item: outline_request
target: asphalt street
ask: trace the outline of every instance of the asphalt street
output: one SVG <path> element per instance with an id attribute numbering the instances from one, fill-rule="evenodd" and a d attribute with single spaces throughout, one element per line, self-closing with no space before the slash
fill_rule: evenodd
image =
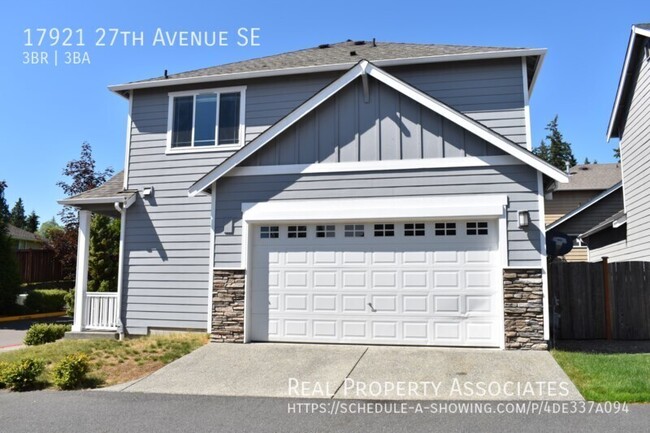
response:
<path id="1" fill-rule="evenodd" d="M 390 402 L 340 401 L 335 414 L 332 410 L 333 400 L 308 400 L 277 398 L 223 397 L 159 394 L 119 393 L 99 391 L 64 392 L 43 391 L 23 393 L 0 392 L 0 431 L 4 433 L 73 432 L 87 433 L 96 432 L 293 432 L 406 432 L 566 432 L 647 432 L 650 424 L 650 405 L 635 405 L 630 407 L 628 413 L 559 414 L 555 413 L 527 414 L 496 414 L 458 413 L 460 402 L 421 402 L 422 413 L 415 413 L 418 402 Z M 363 406 L 365 412 L 397 411 L 401 413 L 342 413 L 346 411 L 358 411 Z M 447 413 L 430 413 L 432 404 L 440 411 L 444 407 Z M 497 402 L 486 403 L 493 410 L 497 410 Z M 556 402 L 557 406 L 564 403 L 570 409 L 571 402 Z M 480 406 L 480 402 L 463 402 Z"/>

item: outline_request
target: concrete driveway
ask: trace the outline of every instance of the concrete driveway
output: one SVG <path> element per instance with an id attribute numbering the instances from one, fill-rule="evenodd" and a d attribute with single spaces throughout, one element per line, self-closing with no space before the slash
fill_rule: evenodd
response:
<path id="1" fill-rule="evenodd" d="M 502 351 L 496 350 L 382 346 L 361 346 L 255 343 L 251 344 L 209 344 L 137 382 L 106 388 L 115 391 L 234 396 L 356 399 L 388 400 L 583 400 L 581 395 L 547 351 Z"/>

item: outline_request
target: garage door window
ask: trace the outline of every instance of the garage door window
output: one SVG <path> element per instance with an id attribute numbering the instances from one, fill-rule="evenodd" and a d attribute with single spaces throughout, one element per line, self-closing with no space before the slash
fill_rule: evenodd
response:
<path id="1" fill-rule="evenodd" d="M 467 235 L 487 235 L 488 233 L 488 223 L 486 222 L 467 222 L 466 225 L 467 231 Z"/>
<path id="2" fill-rule="evenodd" d="M 452 222 L 444 222 L 442 223 L 435 223 L 435 236 L 456 236 L 456 223 Z"/>
<path id="3" fill-rule="evenodd" d="M 394 236 L 394 224 L 375 224 L 374 227 L 374 236 L 377 237 L 390 237 Z"/>
<path id="4" fill-rule="evenodd" d="M 264 226 L 260 227 L 260 238 L 265 239 L 275 239 L 279 238 L 279 227 L 277 226 Z"/>
<path id="5" fill-rule="evenodd" d="M 405 224 L 404 228 L 404 235 L 408 237 L 415 236 L 425 236 L 425 224 L 423 223 L 408 223 L 410 224 Z"/>
<path id="6" fill-rule="evenodd" d="M 288 238 L 306 238 L 307 236 L 307 227 L 305 226 L 288 226 Z"/>
<path id="7" fill-rule="evenodd" d="M 361 225 L 356 224 L 352 225 L 345 225 L 344 235 L 346 238 L 349 237 L 364 237 L 365 235 L 365 229 L 364 225 Z"/>
<path id="8" fill-rule="evenodd" d="M 316 237 L 319 238 L 334 238 L 335 236 L 335 226 L 333 225 L 320 225 L 316 226 Z"/>

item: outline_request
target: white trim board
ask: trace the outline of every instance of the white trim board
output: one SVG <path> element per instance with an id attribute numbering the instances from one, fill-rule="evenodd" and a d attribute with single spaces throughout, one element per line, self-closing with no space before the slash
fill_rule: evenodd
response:
<path id="1" fill-rule="evenodd" d="M 233 169 L 284 131 L 311 112 L 358 77 L 367 74 L 429 109 L 435 113 L 449 120 L 523 162 L 529 165 L 558 182 L 567 183 L 569 178 L 566 174 L 532 154 L 531 152 L 516 144 L 474 120 L 391 75 L 365 60 L 362 60 L 336 80 L 324 88 L 300 106 L 266 130 L 248 144 L 200 179 L 189 188 L 189 196 L 194 196 L 208 188 L 213 183 Z"/>
<path id="2" fill-rule="evenodd" d="M 279 69 L 210 75 L 195 77 L 173 78 L 161 79 L 153 81 L 136 82 L 107 86 L 110 91 L 120 94 L 126 90 L 151 88 L 212 82 L 292 75 L 346 70 L 353 66 L 353 62 L 324 65 L 296 67 Z M 530 56 L 541 56 L 537 66 L 537 71 L 541 66 L 541 61 L 547 52 L 545 48 L 539 49 L 520 49 L 493 51 L 479 53 L 447 54 L 442 55 L 378 60 L 374 62 L 376 65 L 384 67 L 460 61 L 507 58 Z"/>
<path id="3" fill-rule="evenodd" d="M 254 166 L 239 166 L 230 171 L 226 176 L 245 176 L 264 175 L 297 174 L 378 171 L 391 171 L 431 168 L 485 167 L 511 165 L 522 165 L 521 161 L 509 155 L 499 156 L 471 157 L 459 157 L 405 160 L 372 161 L 329 163 L 274 165 Z"/>
<path id="4" fill-rule="evenodd" d="M 473 195 L 396 197 L 372 198 L 324 199 L 289 200 L 279 200 L 257 203 L 242 203 L 243 221 L 247 223 L 253 223 L 277 221 L 287 222 L 294 221 L 314 222 L 323 221 L 340 221 L 437 219 L 448 217 L 503 217 L 503 208 L 509 203 L 506 195 L 471 194 Z"/>
<path id="5" fill-rule="evenodd" d="M 603 192 L 572 211 L 566 214 L 562 217 L 546 227 L 546 232 L 547 232 L 567 221 L 576 215 L 580 213 L 594 204 L 605 198 L 622 187 L 623 183 L 621 181 L 616 184 Z"/>
<path id="6" fill-rule="evenodd" d="M 614 132 L 615 123 L 619 113 L 620 106 L 622 101 L 624 89 L 629 78 L 630 73 L 629 69 L 632 61 L 632 55 L 638 36 L 650 38 L 650 31 L 634 26 L 632 26 L 630 36 L 622 70 L 621 71 L 614 104 L 611 113 L 606 136 L 607 141 L 614 137 L 618 137 L 618 132 Z"/>
<path id="7" fill-rule="evenodd" d="M 83 205 L 101 204 L 124 203 L 126 208 L 130 207 L 135 201 L 136 194 L 135 192 L 128 196 L 98 197 L 95 198 L 65 199 L 56 202 L 61 205 L 77 207 Z"/>

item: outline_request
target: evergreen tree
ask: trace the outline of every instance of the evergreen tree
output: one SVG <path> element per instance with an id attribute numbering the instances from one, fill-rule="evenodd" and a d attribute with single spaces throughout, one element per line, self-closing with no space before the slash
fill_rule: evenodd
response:
<path id="1" fill-rule="evenodd" d="M 23 229 L 26 227 L 26 218 L 25 211 L 22 199 L 20 197 L 15 204 L 11 211 L 10 222 L 13 226 Z"/>
<path id="2" fill-rule="evenodd" d="M 613 148 L 614 156 L 620 164 L 621 160 L 620 147 L 615 147 L 617 148 Z"/>
<path id="3" fill-rule="evenodd" d="M 587 157 L 586 157 L 583 163 L 584 165 L 588 165 L 591 164 L 591 163 Z"/>
<path id="4" fill-rule="evenodd" d="M 549 132 L 546 137 L 547 143 L 543 140 L 538 148 L 534 149 L 533 153 L 557 168 L 562 171 L 566 171 L 566 164 L 568 163 L 570 167 L 577 165 L 577 161 L 572 153 L 571 144 L 565 141 L 558 127 L 558 116 L 556 115 L 554 119 L 548 123 L 545 129 Z"/>
<path id="5" fill-rule="evenodd" d="M 14 312 L 16 305 L 15 301 L 20 289 L 20 277 L 12 240 L 9 237 L 7 231 L 7 225 L 9 217 L 8 212 L 0 212 L 0 314 L 8 314 Z M 7 186 L 4 181 L 0 181 L 0 209 L 8 209 L 4 193 Z"/>
<path id="6" fill-rule="evenodd" d="M 108 292 L 107 291 L 113 292 L 117 291 L 117 281 L 119 257 L 120 220 L 97 214 L 93 216 L 91 223 L 91 228 L 89 268 L 89 276 L 88 291 Z"/>
<path id="7" fill-rule="evenodd" d="M 9 222 L 11 214 L 8 205 L 4 196 L 4 191 L 7 187 L 6 183 L 3 179 L 0 183 L 0 220 L 4 221 L 5 225 Z"/>
<path id="8" fill-rule="evenodd" d="M 26 220 L 25 226 L 24 229 L 35 234 L 38 229 L 39 225 L 39 218 L 35 211 L 32 211 L 29 215 Z"/>

